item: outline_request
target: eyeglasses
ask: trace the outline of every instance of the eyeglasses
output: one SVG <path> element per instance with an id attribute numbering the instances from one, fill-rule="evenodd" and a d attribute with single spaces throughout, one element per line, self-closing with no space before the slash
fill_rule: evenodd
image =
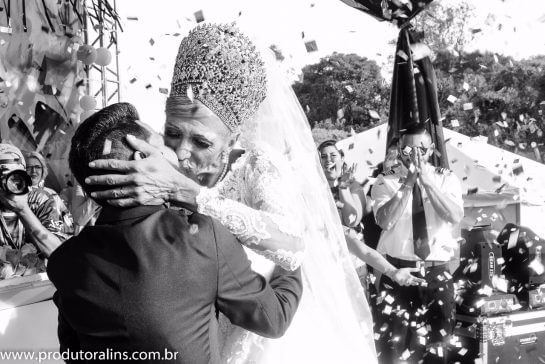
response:
<path id="1" fill-rule="evenodd" d="M 38 171 L 42 171 L 43 169 L 43 167 L 41 166 L 27 166 L 26 169 L 27 172 Z"/>
<path id="2" fill-rule="evenodd" d="M 413 151 L 419 150 L 423 153 L 421 154 L 426 154 L 429 149 L 429 148 L 415 146 L 411 146 L 407 145 L 401 147 L 401 151 L 402 155 L 406 156 L 410 156 Z"/>

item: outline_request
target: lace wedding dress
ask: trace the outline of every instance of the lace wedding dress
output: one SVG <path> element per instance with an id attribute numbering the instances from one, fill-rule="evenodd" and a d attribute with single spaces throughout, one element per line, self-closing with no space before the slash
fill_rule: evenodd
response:
<path id="1" fill-rule="evenodd" d="M 332 197 L 321 168 L 306 117 L 288 83 L 282 81 L 282 74 L 272 65 L 268 66 L 268 94 L 254 121 L 244 126 L 241 143 L 246 152 L 231 166 L 231 170 L 217 186 L 203 189 L 197 198 L 199 212 L 216 218 L 232 232 L 245 247 L 254 270 L 266 277 L 270 276 L 275 264 L 290 270 L 302 266 L 303 296 L 292 323 L 284 336 L 278 339 L 267 339 L 229 324 L 225 318 L 220 318 L 220 329 L 224 336 L 222 359 L 227 363 L 362 363 L 376 363 L 371 314 L 361 286 L 348 253 L 340 220 Z"/>

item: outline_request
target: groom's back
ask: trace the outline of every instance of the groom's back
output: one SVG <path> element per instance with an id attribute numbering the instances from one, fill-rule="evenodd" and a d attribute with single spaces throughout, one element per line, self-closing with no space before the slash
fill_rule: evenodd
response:
<path id="1" fill-rule="evenodd" d="M 215 343 L 216 333 L 213 327 L 214 304 L 217 292 L 218 264 L 215 238 L 211 220 L 198 214 L 188 218 L 178 212 L 156 207 L 139 207 L 125 210 L 107 208 L 100 217 L 97 226 L 85 228 L 80 234 L 64 243 L 51 257 L 48 268 L 48 272 L 58 291 L 55 297 L 60 312 L 59 321 L 59 335 L 62 350 L 100 352 L 106 353 L 108 349 L 121 352 L 159 352 L 162 359 L 174 359 L 176 354 L 177 362 L 190 363 L 217 361 Z M 156 362 L 161 358 L 156 357 L 151 361 Z M 112 351 L 109 358 L 114 359 Z"/>

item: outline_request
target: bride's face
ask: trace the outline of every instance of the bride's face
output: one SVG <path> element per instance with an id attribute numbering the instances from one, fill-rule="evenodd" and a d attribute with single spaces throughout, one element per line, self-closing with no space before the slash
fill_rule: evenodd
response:
<path id="1" fill-rule="evenodd" d="M 215 114 L 211 113 L 203 117 L 196 118 L 167 115 L 164 133 L 164 137 L 165 145 L 175 151 L 178 159 L 178 163 L 182 173 L 196 181 L 200 184 L 207 186 L 211 184 L 211 181 L 215 181 L 223 168 L 221 161 L 222 157 L 222 152 L 228 150 L 234 143 L 233 136 L 223 122 L 215 115 Z"/>

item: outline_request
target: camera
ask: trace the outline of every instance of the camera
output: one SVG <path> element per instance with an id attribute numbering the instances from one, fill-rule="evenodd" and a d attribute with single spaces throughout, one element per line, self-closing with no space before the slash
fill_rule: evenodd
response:
<path id="1" fill-rule="evenodd" d="M 2 168 L 0 176 L 0 188 L 4 191 L 11 194 L 16 195 L 21 195 L 25 194 L 29 192 L 29 188 L 32 184 L 32 180 L 25 170 L 16 169 L 12 170 Z"/>

